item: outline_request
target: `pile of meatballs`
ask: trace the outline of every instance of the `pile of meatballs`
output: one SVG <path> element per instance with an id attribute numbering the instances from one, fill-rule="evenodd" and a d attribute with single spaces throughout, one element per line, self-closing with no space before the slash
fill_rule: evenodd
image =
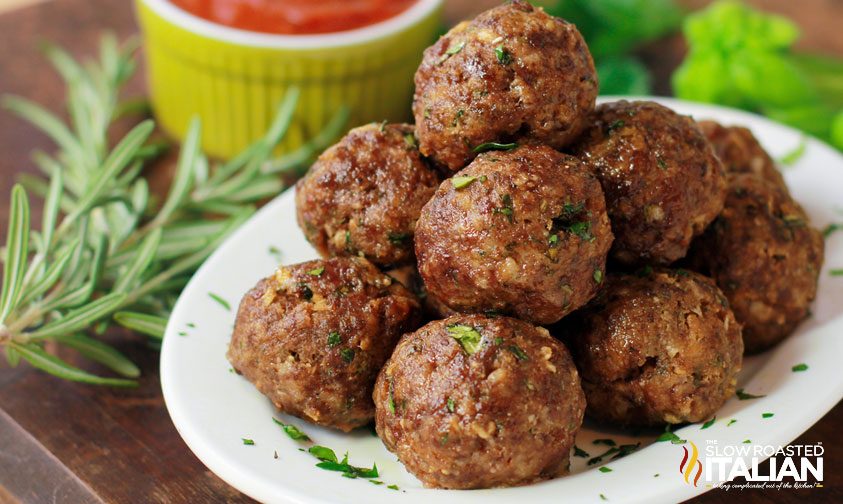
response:
<path id="1" fill-rule="evenodd" d="M 567 472 L 573 443 L 586 413 L 597 423 L 613 426 L 659 426 L 707 420 L 734 392 L 744 353 L 761 352 L 787 337 L 808 313 L 823 257 L 823 240 L 789 190 L 774 163 L 748 129 L 692 120 L 656 103 L 622 101 L 595 106 L 598 84 L 592 57 L 576 26 L 517 0 L 457 25 L 426 51 L 415 77 L 414 124 L 372 124 L 356 128 L 321 155 L 296 188 L 297 219 L 304 234 L 324 259 L 281 267 L 247 293 L 241 302 L 228 353 L 229 361 L 282 411 L 345 432 L 374 421 L 381 441 L 427 487 L 462 489 L 522 485 Z"/>

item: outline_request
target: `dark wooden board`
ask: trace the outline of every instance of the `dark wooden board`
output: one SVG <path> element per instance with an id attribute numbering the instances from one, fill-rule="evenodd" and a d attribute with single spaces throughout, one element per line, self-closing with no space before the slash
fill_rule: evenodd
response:
<path id="1" fill-rule="evenodd" d="M 251 501 L 208 471 L 188 449 L 175 430 L 164 406 L 158 381 L 158 353 L 146 347 L 144 338 L 117 330 L 107 336 L 144 370 L 139 389 L 129 390 L 104 389 L 65 382 L 37 372 L 23 364 L 11 370 L 2 358 L 0 365 L 0 502 L 92 502 L 101 501 L 123 503 L 148 502 L 182 503 Z M 0 93 L 14 93 L 37 101 L 61 113 L 63 86 L 38 52 L 39 40 L 58 42 L 76 55 L 90 54 L 96 47 L 102 29 L 113 30 L 121 39 L 136 33 L 132 4 L 127 0 L 56 0 L 0 16 Z M 767 492 L 750 491 L 729 495 L 745 502 L 836 502 L 843 502 L 843 442 L 836 433 L 843 420 L 843 406 L 839 406 L 800 438 L 799 442 L 825 444 L 826 485 L 822 490 Z M 51 150 L 50 142 L 38 132 L 5 112 L 0 113 L 0 237 L 5 235 L 9 191 L 17 174 L 34 170 L 28 156 L 35 149 Z M 646 50 L 646 59 L 657 71 L 657 75 L 666 76 L 681 56 L 682 44 L 674 40 L 654 45 Z M 143 94 L 142 69 L 129 87 L 130 94 Z M 713 491 L 697 500 L 701 502 L 721 502 L 726 495 Z M 163 163 L 152 177 L 164 181 L 170 165 Z M 666 89 L 663 77 L 659 89 Z"/>

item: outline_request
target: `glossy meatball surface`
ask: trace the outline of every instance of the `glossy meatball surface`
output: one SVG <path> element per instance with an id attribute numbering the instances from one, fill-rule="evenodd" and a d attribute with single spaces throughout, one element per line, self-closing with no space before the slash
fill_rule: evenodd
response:
<path id="1" fill-rule="evenodd" d="M 566 473 L 575 436 L 582 422 L 585 402 L 577 371 L 566 348 L 544 329 L 516 319 L 478 315 L 456 315 L 444 320 L 432 322 L 403 337 L 379 376 L 374 392 L 377 431 L 387 448 L 395 453 L 408 470 L 429 487 L 466 489 L 521 485 Z"/>
<path id="2" fill-rule="evenodd" d="M 434 196 L 423 209 L 416 231 L 416 249 L 418 268 L 428 292 L 447 306 L 462 312 L 494 311 L 512 314 L 529 321 L 542 324 L 554 322 L 588 301 L 600 286 L 612 237 L 601 188 L 597 180 L 579 160 L 543 146 L 523 146 L 509 151 L 484 153 L 452 178 L 442 183 Z"/>
<path id="3" fill-rule="evenodd" d="M 708 420 L 735 391 L 736 377 L 742 366 L 743 347 L 740 327 L 728 306 L 727 300 L 711 279 L 689 271 L 656 269 L 635 275 L 609 275 L 605 288 L 587 307 L 562 323 L 555 334 L 569 344 L 580 372 L 587 399 L 589 415 L 601 421 L 617 425 L 646 425 L 675 424 Z"/>
<path id="4" fill-rule="evenodd" d="M 667 264 L 684 257 L 693 237 L 700 234 L 722 209 L 725 197 L 726 183 L 723 167 L 710 145 L 694 121 L 656 103 L 619 101 L 600 105 L 595 112 L 593 122 L 575 147 L 575 151 L 594 168 L 604 190 L 615 239 L 611 256 L 626 265 L 652 264 Z"/>
<path id="5" fill-rule="evenodd" d="M 727 174 L 754 174 L 773 183 L 783 189 L 787 189 L 786 184 L 772 157 L 766 152 L 752 133 L 748 128 L 737 126 L 724 126 L 714 121 L 707 120 L 697 122 L 713 147 L 717 156 L 721 161 Z"/>
<path id="6" fill-rule="evenodd" d="M 371 392 L 376 376 L 402 334 L 416 328 L 421 310 L 418 300 L 402 286 L 377 270 L 375 266 L 362 258 L 333 258 L 280 267 L 275 274 L 260 281 L 241 301 L 227 356 L 235 370 L 248 379 L 282 411 L 322 425 L 346 431 L 368 423 L 374 414 Z"/>
<path id="7" fill-rule="evenodd" d="M 567 145 L 581 132 L 594 105 L 598 90 L 596 71 L 586 44 L 574 25 L 549 15 L 525 2 L 517 0 L 484 12 L 471 21 L 460 23 L 424 52 L 423 61 L 416 74 L 413 108 L 421 152 L 449 170 L 458 171 L 474 158 L 476 149 L 488 142 L 506 142 L 530 139 L 557 148 Z"/>
<path id="8" fill-rule="evenodd" d="M 434 192 L 439 183 L 438 173 L 428 166 L 419 153 L 411 126 L 402 124 L 370 124 L 352 130 L 338 143 L 324 152 L 313 165 L 307 176 L 297 183 L 296 200 L 298 222 L 306 237 L 324 257 L 337 256 L 362 256 L 381 266 L 403 264 L 413 261 L 413 235 L 420 210 Z"/>
<path id="9" fill-rule="evenodd" d="M 808 218 L 801 206 L 791 198 L 784 187 L 753 174 L 730 176 L 728 196 L 724 210 L 702 237 L 694 245 L 692 254 L 695 263 L 702 265 L 703 270 L 712 276 L 728 298 L 737 319 L 743 326 L 743 337 L 747 352 L 754 353 L 767 349 L 787 337 L 809 313 L 810 304 L 816 296 L 818 279 L 824 256 L 824 241 L 820 232 L 811 226 Z"/>

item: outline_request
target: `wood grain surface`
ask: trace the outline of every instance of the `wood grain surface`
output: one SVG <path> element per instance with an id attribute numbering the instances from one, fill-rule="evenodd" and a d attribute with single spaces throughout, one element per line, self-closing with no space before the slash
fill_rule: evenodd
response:
<path id="1" fill-rule="evenodd" d="M 186 447 L 172 424 L 164 406 L 158 379 L 158 353 L 146 347 L 144 338 L 119 329 L 105 336 L 140 366 L 144 373 L 136 390 L 105 389 L 66 382 L 37 372 L 24 364 L 12 369 L 0 361 L 0 502 L 151 502 L 170 503 L 251 502 L 208 471 Z M 137 30 L 128 0 L 55 0 L 0 15 L 0 94 L 13 93 L 38 101 L 54 111 L 62 113 L 63 85 L 37 52 L 40 40 L 57 42 L 78 56 L 89 54 L 96 48 L 101 31 L 108 28 L 122 38 L 135 34 Z M 796 441 L 800 443 L 822 443 L 825 447 L 825 488 L 807 491 L 746 491 L 739 493 L 710 492 L 694 501 L 711 503 L 732 500 L 749 503 L 843 502 L 843 442 L 837 432 L 843 423 L 843 406 L 839 405 Z M 29 155 L 34 149 L 52 150 L 50 142 L 37 131 L 5 112 L 0 112 L 0 236 L 5 236 L 9 192 L 17 174 L 34 170 Z M 843 2 L 828 0 L 795 2 L 781 1 L 761 2 L 773 9 L 792 9 L 808 30 L 808 46 L 843 56 L 843 38 L 838 34 L 843 18 Z M 684 46 L 677 37 L 642 49 L 642 55 L 658 76 L 657 89 L 666 92 L 666 77 L 681 58 Z M 150 173 L 156 187 L 164 187 L 172 163 L 162 162 Z M 462 16 L 480 3 L 451 2 L 449 16 Z M 129 87 L 129 94 L 143 94 L 142 68 Z M 836 29 L 815 28 L 832 24 Z"/>

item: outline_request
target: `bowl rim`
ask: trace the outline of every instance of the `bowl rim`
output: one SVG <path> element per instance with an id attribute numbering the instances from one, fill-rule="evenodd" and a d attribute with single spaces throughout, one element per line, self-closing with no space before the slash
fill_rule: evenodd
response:
<path id="1" fill-rule="evenodd" d="M 185 30 L 210 38 L 238 45 L 260 48 L 283 49 L 319 49 L 357 45 L 383 38 L 403 31 L 425 18 L 441 6 L 444 0 L 417 0 L 407 9 L 397 15 L 377 23 L 346 31 L 320 34 L 300 35 L 287 35 L 256 32 L 230 27 L 201 18 L 177 6 L 169 0 L 137 0 L 139 4 L 144 4 L 160 17 Z"/>

